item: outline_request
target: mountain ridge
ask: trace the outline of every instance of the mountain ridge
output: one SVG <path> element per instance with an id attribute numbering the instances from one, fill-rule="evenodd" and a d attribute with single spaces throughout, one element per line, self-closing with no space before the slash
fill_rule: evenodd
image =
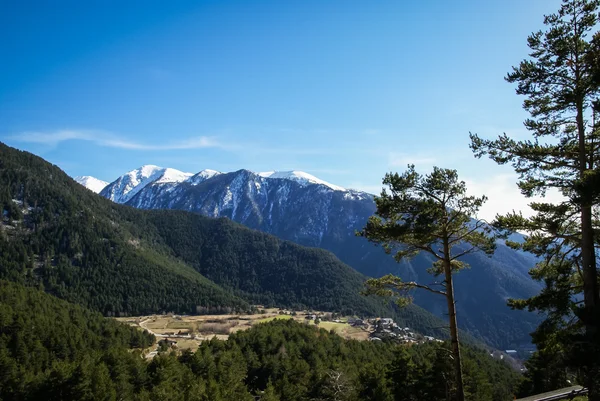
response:
<path id="1" fill-rule="evenodd" d="M 82 187 L 57 167 L 30 153 L 16 150 L 0 143 L 0 222 L 0 279 L 39 288 L 59 298 L 111 316 L 121 316 L 169 312 L 180 313 L 228 313 L 250 309 L 248 302 L 280 303 L 276 306 L 344 312 L 361 316 L 377 316 L 394 315 L 402 322 L 420 332 L 442 338 L 446 336 L 442 321 L 417 306 L 398 311 L 374 298 L 362 297 L 360 293 L 365 277 L 340 261 L 328 251 L 305 247 L 241 225 L 228 219 L 211 219 L 198 214 L 174 210 L 145 211 L 114 203 Z"/>
<path id="2" fill-rule="evenodd" d="M 362 229 L 367 219 L 375 212 L 374 195 L 349 189 L 335 190 L 324 184 L 285 178 L 271 178 L 243 169 L 206 178 L 193 185 L 189 182 L 169 183 L 151 182 L 124 203 L 142 209 L 174 209 L 194 212 L 211 217 L 225 217 L 244 225 L 302 245 L 329 250 L 345 263 L 368 276 L 378 277 L 391 272 L 407 280 L 423 281 L 432 279 L 426 271 L 432 262 L 426 254 L 398 264 L 389 256 L 363 238 L 356 238 L 355 232 Z M 507 298 L 523 298 L 531 296 L 539 290 L 539 284 L 532 281 L 527 272 L 536 262 L 532 255 L 512 250 L 499 240 L 497 253 L 491 258 L 479 253 L 464 258 L 473 268 L 456 276 L 457 304 L 460 325 L 487 342 L 501 348 L 511 348 L 530 343 L 529 333 L 538 325 L 538 317 L 527 312 L 510 310 L 506 304 Z M 415 303 L 444 319 L 445 307 L 444 301 L 420 292 L 414 292 Z M 108 197 L 111 184 L 100 194 Z"/>
<path id="3" fill-rule="evenodd" d="M 182 172 L 182 171 L 168 167 L 166 168 L 153 165 L 144 165 L 136 169 L 132 170 L 121 176 L 111 182 L 104 181 L 91 176 L 82 176 L 74 177 L 79 183 L 90 189 L 94 190 L 89 183 L 83 180 L 78 180 L 81 178 L 86 178 L 99 181 L 106 184 L 102 189 L 108 185 L 132 175 L 139 174 L 144 175 L 143 171 L 148 171 L 148 169 L 163 170 L 169 170 L 177 174 L 184 175 L 186 179 L 176 180 L 164 180 L 164 182 L 180 182 L 187 181 L 194 182 L 198 180 L 193 177 L 200 177 L 207 179 L 219 174 L 228 174 L 216 170 L 208 169 L 204 169 L 197 173 Z M 364 193 L 367 192 L 342 187 L 338 185 L 330 183 L 306 172 L 297 170 L 290 170 L 257 172 L 246 170 L 263 178 L 276 179 L 283 179 L 297 182 L 304 185 L 313 184 L 322 185 L 331 189 L 339 191 L 359 192 Z M 150 182 L 138 182 L 133 186 L 141 185 L 145 186 L 149 183 L 156 182 L 156 180 L 150 180 Z M 144 178 L 149 178 L 153 173 L 146 173 Z M 101 191 L 94 191 L 98 193 Z"/>

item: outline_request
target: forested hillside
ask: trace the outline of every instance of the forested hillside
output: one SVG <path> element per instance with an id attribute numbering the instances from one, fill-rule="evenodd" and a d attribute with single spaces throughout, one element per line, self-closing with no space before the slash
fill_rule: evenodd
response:
<path id="1" fill-rule="evenodd" d="M 399 316 L 402 323 L 424 333 L 445 337 L 444 323 L 416 306 L 395 313 L 386 303 L 359 295 L 365 278 L 326 251 L 302 247 L 244 227 L 226 220 L 214 220 L 190 213 L 174 211 L 143 211 L 115 204 L 83 188 L 56 167 L 31 154 L 0 145 L 0 204 L 4 213 L 0 231 L 0 278 L 42 288 L 53 295 L 110 315 L 127 315 L 168 311 L 193 313 L 198 310 L 211 312 L 248 309 L 247 301 L 375 316 L 390 315 Z"/>
<path id="2" fill-rule="evenodd" d="M 357 296 L 365 279 L 362 275 L 343 264 L 331 253 L 315 248 L 303 247 L 258 231 L 248 229 L 227 219 L 210 219 L 199 215 L 173 211 L 148 211 L 146 215 L 148 223 L 152 224 L 176 256 L 205 276 L 220 285 L 234 290 L 241 296 L 256 303 L 295 308 L 311 307 L 319 309 L 340 311 L 345 314 L 363 314 L 373 310 L 378 314 L 390 313 L 380 300 Z"/>
<path id="3" fill-rule="evenodd" d="M 197 305 L 217 310 L 224 308 L 244 309 L 248 307 L 245 302 L 220 288 L 187 266 L 168 255 L 168 249 L 160 246 L 148 231 L 148 227 L 138 227 L 135 223 L 141 214 L 131 208 L 116 207 L 78 185 L 58 168 L 33 155 L 0 145 L 0 201 L 3 217 L 0 227 L 0 278 L 33 285 L 41 285 L 48 292 L 66 300 L 109 314 L 136 314 L 163 311 L 194 312 Z"/>
<path id="4" fill-rule="evenodd" d="M 163 353 L 147 363 L 138 352 L 131 352 L 127 347 L 145 347 L 153 340 L 151 336 L 34 289 L 0 281 L 0 399 L 11 400 L 201 400 L 205 401 L 338 399 L 343 400 L 445 400 L 451 367 L 446 346 L 438 343 L 406 347 L 396 345 L 346 340 L 324 330 L 291 321 L 273 321 L 233 335 L 226 342 L 215 340 L 204 342 L 196 353 Z M 465 369 L 469 400 L 510 400 L 520 379 L 508 366 L 480 351 L 465 348 Z"/>
<path id="5" fill-rule="evenodd" d="M 141 361 L 139 354 L 131 354 L 126 348 L 145 348 L 154 342 L 154 336 L 104 317 L 100 314 L 58 299 L 35 289 L 0 280 L 0 400 L 37 399 L 98 399 L 102 396 L 114 394 L 115 382 L 111 384 L 118 365 Z M 107 365 L 111 366 L 113 376 L 109 375 Z"/>

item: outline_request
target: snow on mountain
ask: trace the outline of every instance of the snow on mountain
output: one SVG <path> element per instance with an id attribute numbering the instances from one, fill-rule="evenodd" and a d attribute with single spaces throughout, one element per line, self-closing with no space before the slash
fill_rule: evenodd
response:
<path id="1" fill-rule="evenodd" d="M 186 182 L 190 183 L 192 185 L 197 185 L 202 182 L 215 176 L 218 175 L 223 174 L 220 172 L 215 170 L 205 169 L 187 179 Z"/>
<path id="2" fill-rule="evenodd" d="M 100 193 L 109 183 L 91 176 L 78 176 L 73 179 L 80 184 L 96 193 Z"/>
<path id="3" fill-rule="evenodd" d="M 324 185 L 336 191 L 346 191 L 346 189 L 342 187 L 329 183 L 305 172 L 299 171 L 270 171 L 268 172 L 261 172 L 257 174 L 260 176 L 266 178 L 272 178 L 287 179 L 296 181 L 303 185 L 309 184 L 317 184 Z"/>
<path id="4" fill-rule="evenodd" d="M 175 169 L 169 168 L 165 168 L 153 165 L 145 165 L 137 169 L 131 171 L 120 177 L 115 181 L 104 188 L 100 194 L 118 203 L 125 203 L 140 191 L 147 186 L 155 183 L 160 184 L 179 183 L 193 176 L 193 173 L 185 173 Z"/>
<path id="5" fill-rule="evenodd" d="M 104 186 L 100 194 L 118 203 L 127 203 L 146 187 L 153 187 L 152 191 L 145 191 L 143 203 L 139 196 L 136 207 L 143 207 L 150 202 L 154 202 L 154 197 L 163 196 L 165 192 L 176 190 L 178 184 L 184 182 L 193 186 L 198 185 L 217 176 L 225 174 L 215 170 L 206 169 L 195 174 L 182 172 L 171 168 L 165 168 L 153 165 L 145 165 L 123 175 L 113 182 Z M 275 171 L 255 173 L 247 171 L 258 179 L 255 184 L 259 188 L 264 180 L 277 179 L 293 181 L 303 187 L 315 185 L 331 190 L 344 192 L 351 197 L 361 196 L 362 192 L 349 190 L 327 182 L 305 172 L 299 171 Z"/>
<path id="6" fill-rule="evenodd" d="M 185 181 L 195 174 L 183 172 L 170 168 L 165 168 L 163 173 L 158 180 L 154 181 L 156 183 L 177 183 Z"/>

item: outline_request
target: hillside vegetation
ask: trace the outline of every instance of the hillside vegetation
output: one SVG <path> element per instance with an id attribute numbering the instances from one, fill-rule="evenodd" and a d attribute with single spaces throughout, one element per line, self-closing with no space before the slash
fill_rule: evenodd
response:
<path id="1" fill-rule="evenodd" d="M 100 314 L 58 299 L 35 289 L 0 280 L 0 400 L 37 399 L 87 399 L 84 394 L 96 399 L 106 391 L 109 396 L 114 392 L 107 364 L 116 372 L 117 365 L 140 360 L 139 354 L 132 354 L 126 349 L 147 347 L 154 342 L 154 336 L 104 317 Z"/>
<path id="2" fill-rule="evenodd" d="M 302 247 L 244 227 L 224 219 L 214 220 L 190 213 L 174 211 L 144 211 L 115 204 L 83 188 L 58 168 L 31 154 L 0 145 L 0 206 L 4 214 L 0 230 L 0 278 L 42 288 L 53 295 L 109 315 L 137 315 L 170 311 L 182 313 L 209 312 L 226 312 L 249 309 L 248 301 L 288 307 L 309 308 L 374 316 L 400 316 L 400 322 L 424 333 L 444 337 L 444 324 L 430 314 L 415 306 L 397 313 L 388 304 L 359 295 L 365 278 L 324 250 Z"/>
<path id="3" fill-rule="evenodd" d="M 423 282 L 430 279 L 428 271 L 434 261 L 427 254 L 399 263 L 367 240 L 356 236 L 355 232 L 363 229 L 368 219 L 375 211 L 374 195 L 350 190 L 334 190 L 327 186 L 288 178 L 267 178 L 247 170 L 205 175 L 201 172 L 187 180 L 179 181 L 186 173 L 178 172 L 174 178 L 163 178 L 163 172 L 177 170 L 145 166 L 127 173 L 105 187 L 101 194 L 118 203 L 125 203 L 140 209 L 175 210 L 189 211 L 213 218 L 222 217 L 300 245 L 325 249 L 333 253 L 340 261 L 366 276 L 379 277 L 392 273 L 407 281 Z M 531 343 L 529 333 L 533 331 L 539 322 L 537 314 L 513 310 L 506 305 L 507 298 L 527 298 L 540 290 L 540 285 L 531 279 L 527 271 L 537 262 L 534 256 L 510 248 L 498 240 L 496 252 L 491 256 L 476 252 L 463 258 L 473 268 L 455 276 L 456 296 L 459 327 L 469 331 L 488 344 L 504 349 L 510 349 Z M 447 312 L 446 302 L 434 294 L 424 291 L 414 291 L 414 303 L 445 320 Z M 456 251 L 462 252 L 469 248 L 464 244 L 457 244 Z M 178 253 L 186 256 L 189 252 L 180 249 Z"/>
<path id="4" fill-rule="evenodd" d="M 248 308 L 245 302 L 220 288 L 168 254 L 168 249 L 161 246 L 151 234 L 151 227 L 140 227 L 135 224 L 142 214 L 130 208 L 113 205 L 78 185 L 58 168 L 33 155 L 0 145 L 0 204 L 3 211 L 3 220 L 0 231 L 0 278 L 32 285 L 42 285 L 47 292 L 69 301 L 109 314 L 138 314 L 166 310 L 191 312 L 199 305 L 213 309 L 232 308 Z"/>
<path id="5" fill-rule="evenodd" d="M 447 379 L 451 373 L 446 345 L 431 344 L 408 347 L 386 344 L 345 340 L 335 334 L 290 320 L 278 320 L 257 325 L 249 330 L 232 335 L 228 341 L 213 340 L 202 343 L 197 352 L 178 354 L 167 350 L 147 363 L 137 351 L 129 351 L 127 347 L 146 347 L 152 340 L 152 336 L 34 289 L 7 282 L 0 283 L 0 399 L 11 400 L 200 400 L 204 401 L 337 399 L 342 400 L 446 400 Z M 469 400 L 510 400 L 520 377 L 506 365 L 479 351 L 465 347 L 465 369 Z"/>

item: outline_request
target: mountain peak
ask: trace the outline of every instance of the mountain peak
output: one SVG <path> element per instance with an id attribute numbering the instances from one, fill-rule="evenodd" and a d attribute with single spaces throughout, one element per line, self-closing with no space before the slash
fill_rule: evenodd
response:
<path id="1" fill-rule="evenodd" d="M 184 172 L 171 168 L 166 168 L 150 164 L 147 164 L 126 173 L 113 182 L 104 186 L 100 194 L 118 203 L 126 203 L 146 187 L 156 184 L 166 184 L 170 191 L 175 185 L 184 182 L 190 185 L 194 186 L 224 173 L 215 170 L 205 169 L 195 174 Z M 319 185 L 330 189 L 336 191 L 346 192 L 350 196 L 354 192 L 320 179 L 308 173 L 296 170 L 286 171 L 274 171 L 255 173 L 248 170 L 241 170 L 253 175 L 256 175 L 264 179 L 278 179 L 295 181 L 303 187 L 310 185 Z"/>
<path id="2" fill-rule="evenodd" d="M 118 203 L 125 203 L 134 196 L 141 190 L 148 185 L 155 183 L 178 183 L 184 181 L 193 176 L 193 173 L 187 173 L 171 168 L 165 168 L 154 165 L 144 165 L 136 169 L 130 171 L 107 186 L 102 191 L 102 195 Z"/>
<path id="3" fill-rule="evenodd" d="M 129 172 L 130 173 L 137 172 L 141 172 L 139 173 L 144 174 L 149 175 L 158 170 L 163 169 L 162 167 L 150 164 L 146 165 L 144 165 L 140 167 Z"/>
<path id="4" fill-rule="evenodd" d="M 201 171 L 190 177 L 186 181 L 192 185 L 198 185 L 198 184 L 211 178 L 222 173 L 218 171 L 209 169 L 205 169 Z"/>
<path id="5" fill-rule="evenodd" d="M 159 179 L 153 182 L 166 183 L 178 183 L 186 180 L 195 175 L 194 174 L 180 171 L 175 169 L 169 168 L 165 168 L 162 172 Z"/>
<path id="6" fill-rule="evenodd" d="M 91 176 L 78 176 L 73 178 L 74 180 L 85 187 L 96 193 L 100 193 L 109 183 Z"/>
<path id="7" fill-rule="evenodd" d="M 346 189 L 342 187 L 329 183 L 303 171 L 291 170 L 293 171 L 274 171 L 262 172 L 256 173 L 260 176 L 266 178 L 271 178 L 288 179 L 293 180 L 303 185 L 310 184 L 317 184 L 324 185 L 336 191 L 346 191 Z"/>

